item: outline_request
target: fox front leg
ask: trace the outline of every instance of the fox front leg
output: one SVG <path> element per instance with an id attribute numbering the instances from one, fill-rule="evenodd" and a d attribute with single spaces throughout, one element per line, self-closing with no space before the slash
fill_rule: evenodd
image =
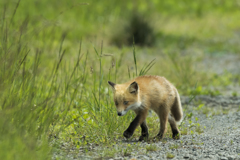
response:
<path id="1" fill-rule="evenodd" d="M 124 137 L 128 139 L 129 138 L 132 136 L 136 128 L 141 124 L 142 131 L 142 135 L 143 135 L 145 136 L 143 137 L 148 136 L 148 131 L 147 126 L 145 120 L 148 112 L 147 110 L 143 110 L 138 112 L 136 117 L 135 118 L 130 124 L 130 125 L 124 133 L 123 132 Z"/>
<path id="2" fill-rule="evenodd" d="M 139 124 L 140 119 L 140 115 L 137 115 L 133 121 L 132 121 L 127 129 L 127 130 L 124 131 L 123 136 L 128 139 L 129 138 L 132 136 L 135 130 Z"/>
<path id="3" fill-rule="evenodd" d="M 139 139 L 139 141 L 141 141 L 145 140 L 146 141 L 147 140 L 149 136 L 147 124 L 145 119 L 144 122 L 140 125 L 142 130 L 141 135 Z"/>

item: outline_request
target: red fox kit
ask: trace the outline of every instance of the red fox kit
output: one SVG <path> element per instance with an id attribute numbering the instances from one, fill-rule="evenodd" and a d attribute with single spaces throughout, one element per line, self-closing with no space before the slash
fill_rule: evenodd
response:
<path id="1" fill-rule="evenodd" d="M 162 139 L 166 130 L 167 125 L 167 121 L 169 122 L 172 130 L 172 136 L 175 140 L 179 138 L 179 131 L 176 122 L 178 122 L 182 119 L 183 113 L 179 95 L 177 89 L 167 80 L 163 77 L 157 76 L 141 76 L 123 84 L 115 84 L 112 82 L 108 81 L 109 85 L 112 87 L 114 95 L 114 100 L 117 110 L 118 116 L 122 116 L 126 114 L 128 110 L 133 110 L 136 114 L 135 118 L 130 124 L 126 131 L 123 133 L 124 137 L 129 138 L 133 135 L 134 130 L 140 125 L 142 130 L 139 140 L 140 141 L 148 139 L 149 134 L 148 133 L 148 129 L 146 121 L 147 114 L 149 109 L 153 109 L 159 117 L 160 121 L 160 130 L 155 138 Z"/>

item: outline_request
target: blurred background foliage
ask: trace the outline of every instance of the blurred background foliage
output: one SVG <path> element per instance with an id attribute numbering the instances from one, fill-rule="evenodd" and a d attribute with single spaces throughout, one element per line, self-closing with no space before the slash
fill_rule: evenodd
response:
<path id="1" fill-rule="evenodd" d="M 105 0 L 98 1 L 90 0 L 83 1 L 71 0 L 66 1 L 60 0 L 0 0 L 0 39 L 0 147 L 0 159 L 51 159 L 53 153 L 59 152 L 68 154 L 72 148 L 82 148 L 89 144 L 111 144 L 121 137 L 130 120 L 135 116 L 131 113 L 121 119 L 117 117 L 111 94 L 105 81 L 110 80 L 120 83 L 141 74 L 140 70 L 149 64 L 154 64 L 147 74 L 163 75 L 177 86 L 181 95 L 209 95 L 213 96 L 221 94 L 219 90 L 212 89 L 212 86 L 227 86 L 231 84 L 240 82 L 239 76 L 226 72 L 220 75 L 201 69 L 198 64 L 208 55 L 240 54 L 240 11 L 240 0 L 227 1 L 223 0 L 186 0 L 150 1 L 144 0 L 140 1 L 134 0 L 129 1 Z M 133 40 L 137 46 L 132 47 Z M 150 122 L 150 126 L 154 124 Z"/>

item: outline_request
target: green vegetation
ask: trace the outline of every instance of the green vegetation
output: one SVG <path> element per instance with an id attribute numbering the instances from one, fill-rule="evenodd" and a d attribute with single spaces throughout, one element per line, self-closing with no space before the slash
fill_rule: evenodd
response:
<path id="1" fill-rule="evenodd" d="M 107 80 L 120 83 L 138 75 L 151 74 L 164 76 L 174 84 L 182 95 L 197 95 L 202 94 L 219 95 L 219 91 L 210 89 L 210 84 L 214 86 L 223 85 L 228 86 L 235 78 L 239 82 L 239 77 L 234 77 L 229 73 L 219 76 L 199 70 L 195 62 L 201 61 L 205 54 L 240 53 L 239 37 L 237 36 L 240 24 L 239 1 L 235 0 L 230 1 L 216 0 L 203 2 L 199 0 L 195 1 L 187 0 L 183 1 L 171 0 L 163 2 L 155 1 L 109 1 L 105 0 L 99 1 L 88 0 L 79 2 L 74 0 L 65 1 L 4 0 L 0 2 L 0 96 L 0 159 L 51 159 L 53 152 L 70 153 L 72 148 L 83 150 L 84 154 L 90 151 L 89 145 L 110 145 L 123 138 L 122 134 L 134 117 L 132 112 L 123 117 L 117 117 L 111 91 L 107 84 Z M 125 46 L 124 37 L 119 37 L 118 42 L 121 48 L 112 44 L 114 35 L 125 36 L 129 40 L 133 32 L 129 33 L 122 27 L 130 25 L 129 15 L 144 16 L 144 24 L 150 24 L 148 28 L 152 35 L 146 42 L 148 47 L 140 47 L 141 43 L 133 47 Z M 154 116 L 149 118 L 150 133 L 155 134 L 159 128 L 153 127 L 157 120 Z M 116 151 L 105 150 L 101 157 L 113 157 Z M 132 148 L 130 146 L 120 152 L 125 156 L 131 154 Z M 138 137 L 140 132 L 136 131 L 133 138 Z M 146 150 L 153 150 L 154 146 Z"/>
<path id="2" fill-rule="evenodd" d="M 130 156 L 133 149 L 131 145 L 129 143 L 125 149 L 123 149 L 123 156 Z"/>
<path id="3" fill-rule="evenodd" d="M 204 132 L 203 128 L 206 128 L 202 126 L 198 123 L 198 117 L 196 116 L 194 121 L 192 120 L 193 114 L 194 113 L 190 112 L 188 113 L 187 113 L 185 117 L 184 118 L 184 119 L 179 127 L 180 127 L 181 133 L 182 135 L 193 134 L 191 135 L 198 133 L 196 134 L 200 134 Z"/>
<path id="4" fill-rule="evenodd" d="M 169 149 L 178 149 L 180 146 L 178 144 L 174 144 L 170 146 L 169 145 Z"/>
<path id="5" fill-rule="evenodd" d="M 146 146 L 146 152 L 155 151 L 159 150 L 157 145 L 151 143 L 150 145 Z"/>
<path id="6" fill-rule="evenodd" d="M 203 104 L 200 104 L 195 110 L 199 111 L 201 113 L 205 114 L 207 117 L 221 114 L 228 114 L 229 110 L 228 109 L 224 109 L 221 107 L 216 106 L 218 107 L 208 107 Z"/>
<path id="7" fill-rule="evenodd" d="M 171 159 L 175 157 L 176 156 L 170 153 L 167 153 L 166 157 L 168 158 L 166 159 Z"/>

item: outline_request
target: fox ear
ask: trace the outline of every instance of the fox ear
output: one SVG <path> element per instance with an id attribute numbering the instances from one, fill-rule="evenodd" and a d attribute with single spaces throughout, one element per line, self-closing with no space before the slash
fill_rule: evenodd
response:
<path id="1" fill-rule="evenodd" d="M 139 88 L 137 82 L 134 81 L 134 82 L 129 85 L 128 89 L 130 93 L 136 94 Z"/>
<path id="2" fill-rule="evenodd" d="M 110 81 L 108 81 L 108 84 L 114 89 L 116 88 L 114 87 L 116 84 Z"/>

